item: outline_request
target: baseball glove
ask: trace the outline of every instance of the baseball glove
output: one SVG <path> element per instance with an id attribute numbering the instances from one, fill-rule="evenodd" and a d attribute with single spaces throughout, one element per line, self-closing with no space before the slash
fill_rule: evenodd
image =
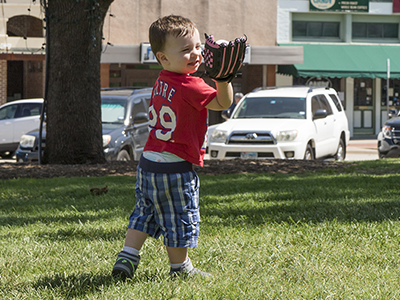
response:
<path id="1" fill-rule="evenodd" d="M 217 81 L 224 82 L 231 82 L 235 77 L 244 60 L 245 52 L 247 44 L 247 36 L 237 38 L 233 41 L 227 42 L 217 43 L 212 35 L 205 34 L 206 40 L 203 52 L 203 58 L 204 58 L 206 74 L 211 78 Z"/>

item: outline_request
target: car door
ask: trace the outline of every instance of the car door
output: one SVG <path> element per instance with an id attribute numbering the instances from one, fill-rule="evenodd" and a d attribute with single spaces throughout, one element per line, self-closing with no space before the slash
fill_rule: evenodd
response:
<path id="1" fill-rule="evenodd" d="M 18 104 L 11 104 L 6 106 L 5 106 L 0 109 L 0 144 L 10 144 L 13 142 L 14 138 L 14 123 L 16 112 L 17 112 Z"/>
<path id="2" fill-rule="evenodd" d="M 327 116 L 325 119 L 327 129 L 326 130 L 327 135 L 324 143 L 325 155 L 331 155 L 335 154 L 338 146 L 339 138 L 340 134 L 337 127 L 338 122 L 337 117 L 333 112 L 332 106 L 329 101 L 325 95 L 322 94 L 318 96 L 322 109 L 325 109 L 327 112 Z"/>
<path id="3" fill-rule="evenodd" d="M 330 100 L 329 98 L 329 102 L 333 104 L 332 105 L 334 110 L 335 120 L 335 124 L 334 128 L 335 132 L 335 138 L 338 139 L 340 138 L 342 132 L 345 132 L 347 136 L 348 128 L 348 123 L 347 118 L 344 112 L 343 107 L 338 96 L 332 93 L 333 94 L 329 94 Z"/>
<path id="4" fill-rule="evenodd" d="M 42 103 L 22 103 L 18 105 L 18 107 L 15 116 L 14 123 L 14 127 L 13 142 L 19 142 L 22 135 L 32 130 L 39 128 L 40 122 L 40 116 L 42 107 Z"/>
<path id="5" fill-rule="evenodd" d="M 150 101 L 150 95 L 146 96 L 141 96 L 140 98 L 136 98 L 133 102 L 131 114 L 133 123 L 129 130 L 134 142 L 136 149 L 137 154 L 140 155 L 143 150 L 149 134 L 148 110 L 148 104 Z"/>
<path id="6" fill-rule="evenodd" d="M 332 116 L 332 109 L 328 113 L 329 105 L 327 106 L 325 101 L 320 99 L 326 99 L 324 95 L 314 95 L 311 100 L 312 104 L 312 114 L 314 115 L 317 109 L 323 109 L 327 110 L 328 115 L 324 118 L 317 119 L 313 120 L 314 125 L 316 130 L 315 145 L 315 149 L 316 159 L 330 154 L 330 150 L 329 143 L 332 137 L 332 132 L 330 132 L 332 125 L 333 121 Z"/>

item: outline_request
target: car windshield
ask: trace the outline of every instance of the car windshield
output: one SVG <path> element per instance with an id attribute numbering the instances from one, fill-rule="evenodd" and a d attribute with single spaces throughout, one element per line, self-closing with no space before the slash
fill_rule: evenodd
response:
<path id="1" fill-rule="evenodd" d="M 306 98 L 296 97 L 249 97 L 244 99 L 240 102 L 239 106 L 232 117 L 232 119 L 251 118 L 281 118 L 302 119 L 306 119 Z"/>
<path id="2" fill-rule="evenodd" d="M 118 100 L 112 99 L 102 98 L 101 103 L 101 109 L 102 123 L 115 124 L 123 124 L 125 119 L 127 102 L 126 100 Z"/>

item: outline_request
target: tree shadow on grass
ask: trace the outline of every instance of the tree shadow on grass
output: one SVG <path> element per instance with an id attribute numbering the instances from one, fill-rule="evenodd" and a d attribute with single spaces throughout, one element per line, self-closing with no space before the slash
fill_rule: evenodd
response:
<path id="1" fill-rule="evenodd" d="M 143 273 L 137 274 L 131 279 L 124 280 L 120 279 L 115 279 L 111 274 L 95 274 L 91 273 L 73 274 L 69 275 L 65 274 L 55 274 L 52 276 L 45 276 L 40 278 L 33 286 L 36 290 L 49 290 L 53 293 L 61 296 L 65 299 L 75 299 L 83 297 L 87 297 L 91 294 L 101 293 L 105 289 L 110 286 L 125 284 L 132 285 L 139 282 L 155 282 L 164 280 L 156 273 Z"/>
<path id="2" fill-rule="evenodd" d="M 350 203 L 348 204 L 324 202 L 326 203 L 292 203 L 288 205 L 272 205 L 268 207 L 258 208 L 247 208 L 243 209 L 237 208 L 216 208 L 202 209 L 201 211 L 207 219 L 207 224 L 213 227 L 220 226 L 224 227 L 249 226 L 258 226 L 266 223 L 299 222 L 307 222 L 318 223 L 328 221 L 334 221 L 345 223 L 356 221 L 359 222 L 381 222 L 387 220 L 391 220 L 396 221 L 400 219 L 400 201 L 386 201 L 377 203 Z"/>
<path id="3" fill-rule="evenodd" d="M 319 174 L 286 176 L 270 174 L 252 175 L 233 177 L 228 180 L 216 181 L 204 180 L 202 186 L 204 192 L 200 194 L 207 197 L 201 204 L 201 213 L 209 219 L 213 226 L 255 226 L 266 223 L 297 222 L 321 222 L 335 220 L 339 222 L 381 222 L 387 220 L 396 221 L 400 219 L 400 198 L 397 191 L 397 183 L 400 178 L 400 174 L 388 174 L 381 176 L 369 176 L 363 175 L 357 176 L 350 174 L 339 176 L 324 176 Z"/>
<path id="4" fill-rule="evenodd" d="M 89 273 L 85 273 L 81 274 L 75 274 L 71 275 L 61 274 L 56 274 L 52 276 L 45 276 L 40 278 L 33 286 L 36 290 L 50 290 L 54 293 L 60 295 L 65 299 L 72 299 L 79 298 L 86 295 L 98 292 L 108 286 L 115 284 L 115 281 L 111 275 L 107 275 L 101 274 L 96 275 Z"/>

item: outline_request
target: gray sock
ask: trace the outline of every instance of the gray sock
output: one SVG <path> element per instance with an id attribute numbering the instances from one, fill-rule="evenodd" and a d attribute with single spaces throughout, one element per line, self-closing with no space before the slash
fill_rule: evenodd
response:
<path id="1" fill-rule="evenodd" d="M 190 272 L 193 268 L 192 264 L 189 257 L 183 262 L 181 263 L 171 264 L 170 262 L 171 269 L 175 271 L 181 271 L 186 270 L 184 271 Z"/>
<path id="2" fill-rule="evenodd" d="M 134 248 L 126 246 L 124 246 L 122 250 L 123 251 L 133 255 L 139 256 L 140 251 Z"/>

